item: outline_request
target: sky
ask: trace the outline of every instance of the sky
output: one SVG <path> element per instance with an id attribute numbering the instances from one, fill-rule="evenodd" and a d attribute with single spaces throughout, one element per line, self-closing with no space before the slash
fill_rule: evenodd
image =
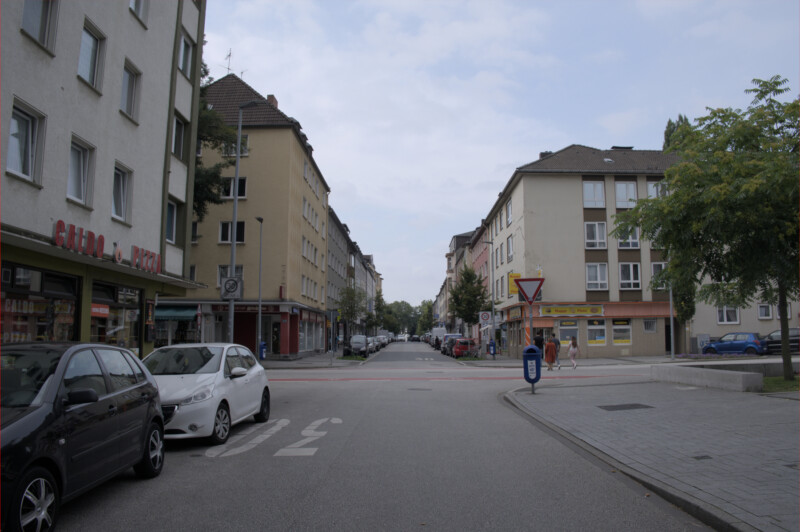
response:
<path id="1" fill-rule="evenodd" d="M 800 89 L 800 2 L 789 0 L 208 0 L 203 57 L 215 80 L 233 71 L 262 95 L 275 94 L 281 111 L 299 121 L 314 149 L 313 156 L 331 190 L 330 204 L 364 254 L 371 254 L 382 279 L 385 302 L 405 301 L 415 306 L 436 297 L 446 277 L 446 254 L 452 237 L 478 227 L 517 168 L 538 159 L 540 153 L 579 144 L 601 149 L 619 145 L 661 150 L 666 122 L 684 113 L 690 120 L 705 115 L 709 107 L 747 108 L 753 97 L 745 93 L 754 78 L 768 79 L 777 74 L 789 80 L 789 98 L 796 98 Z"/>

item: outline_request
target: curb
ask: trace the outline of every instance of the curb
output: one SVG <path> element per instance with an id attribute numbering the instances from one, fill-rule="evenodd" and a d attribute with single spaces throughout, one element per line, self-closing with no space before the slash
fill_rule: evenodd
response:
<path id="1" fill-rule="evenodd" d="M 516 409 L 522 414 L 561 436 L 598 459 L 606 463 L 672 504 L 716 530 L 728 532 L 757 532 L 759 530 L 716 507 L 651 477 L 619 461 L 582 440 L 571 433 L 533 413 L 514 397 L 515 393 L 527 390 L 527 386 L 504 393 L 502 398 L 512 407 Z"/>

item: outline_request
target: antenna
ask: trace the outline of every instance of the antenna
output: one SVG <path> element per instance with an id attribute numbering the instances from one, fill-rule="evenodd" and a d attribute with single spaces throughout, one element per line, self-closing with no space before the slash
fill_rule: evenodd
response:
<path id="1" fill-rule="evenodd" d="M 226 70 L 227 68 L 227 72 L 229 75 L 231 71 L 230 66 L 230 61 L 232 53 L 232 51 L 230 48 L 229 51 L 225 58 L 227 61 L 227 65 Z"/>

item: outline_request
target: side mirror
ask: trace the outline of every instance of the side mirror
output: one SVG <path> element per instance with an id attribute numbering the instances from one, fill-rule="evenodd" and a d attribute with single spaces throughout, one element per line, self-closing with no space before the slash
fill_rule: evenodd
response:
<path id="1" fill-rule="evenodd" d="M 247 374 L 247 370 L 241 367 L 236 367 L 231 370 L 231 378 L 237 378 L 245 376 Z"/>
<path id="2" fill-rule="evenodd" d="M 99 398 L 97 393 L 94 389 L 86 388 L 71 390 L 67 393 L 66 404 L 70 405 L 97 402 Z"/>

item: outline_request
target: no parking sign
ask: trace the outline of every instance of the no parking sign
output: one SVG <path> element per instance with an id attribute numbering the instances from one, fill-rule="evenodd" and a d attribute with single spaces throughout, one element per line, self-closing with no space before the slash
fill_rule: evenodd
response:
<path id="1" fill-rule="evenodd" d="M 488 311 L 481 311 L 479 314 L 479 319 L 481 326 L 489 325 L 491 320 L 491 313 Z"/>

